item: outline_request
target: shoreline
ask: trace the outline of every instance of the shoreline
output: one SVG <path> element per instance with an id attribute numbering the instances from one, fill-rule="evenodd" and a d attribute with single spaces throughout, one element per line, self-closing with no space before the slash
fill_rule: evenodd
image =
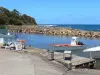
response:
<path id="1" fill-rule="evenodd" d="M 66 36 L 75 36 L 80 37 L 93 38 L 100 38 L 100 32 L 92 31 L 88 31 L 75 29 L 69 28 L 57 27 L 53 27 L 39 26 L 34 26 L 30 25 L 26 26 L 28 25 L 16 26 L 8 25 L 8 31 L 11 32 L 24 33 L 31 34 L 35 33 L 33 34 L 39 34 L 52 35 Z"/>

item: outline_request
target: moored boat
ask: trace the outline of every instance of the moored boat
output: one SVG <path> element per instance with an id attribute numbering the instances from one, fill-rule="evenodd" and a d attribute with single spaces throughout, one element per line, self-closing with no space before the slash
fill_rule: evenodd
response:
<path id="1" fill-rule="evenodd" d="M 72 50 L 82 50 L 86 48 L 86 44 L 85 46 L 82 42 L 78 41 L 78 37 L 72 37 L 71 44 L 50 44 L 51 48 L 48 50 L 59 51 Z"/>
<path id="2" fill-rule="evenodd" d="M 94 47 L 83 50 L 83 52 L 90 52 L 90 57 L 93 58 L 100 59 L 100 46 L 95 46 L 97 47 Z"/>

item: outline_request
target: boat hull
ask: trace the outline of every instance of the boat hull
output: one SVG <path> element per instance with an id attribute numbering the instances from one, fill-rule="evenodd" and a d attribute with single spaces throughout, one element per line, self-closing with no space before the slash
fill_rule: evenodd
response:
<path id="1" fill-rule="evenodd" d="M 95 52 L 91 52 L 91 54 L 92 58 L 99 59 L 100 59 L 100 51 L 93 51 Z"/>
<path id="2" fill-rule="evenodd" d="M 71 51 L 76 50 L 81 50 L 86 49 L 86 46 L 84 45 L 80 46 L 53 46 L 50 48 L 49 49 L 49 50 L 56 51 L 69 51 L 67 50 Z"/>

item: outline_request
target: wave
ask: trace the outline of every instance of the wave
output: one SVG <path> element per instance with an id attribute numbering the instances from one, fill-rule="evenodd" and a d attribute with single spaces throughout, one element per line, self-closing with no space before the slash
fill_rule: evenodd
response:
<path id="1" fill-rule="evenodd" d="M 58 25 L 54 25 L 52 24 L 50 25 L 38 25 L 40 26 L 49 27 L 53 27 Z"/>

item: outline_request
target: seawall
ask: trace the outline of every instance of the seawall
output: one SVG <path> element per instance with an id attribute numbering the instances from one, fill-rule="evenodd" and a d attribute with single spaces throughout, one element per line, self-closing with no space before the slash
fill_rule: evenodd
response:
<path id="1" fill-rule="evenodd" d="M 54 27 L 50 27 L 40 26 L 28 25 L 16 26 L 18 25 L 11 26 L 13 25 L 8 25 L 8 28 L 9 32 L 16 32 L 21 33 L 19 32 L 24 33 L 31 33 L 40 34 L 53 35 L 59 35 L 72 36 L 84 37 L 95 38 L 100 38 L 100 32 L 92 31 L 79 30 L 77 29 L 68 28 Z"/>

